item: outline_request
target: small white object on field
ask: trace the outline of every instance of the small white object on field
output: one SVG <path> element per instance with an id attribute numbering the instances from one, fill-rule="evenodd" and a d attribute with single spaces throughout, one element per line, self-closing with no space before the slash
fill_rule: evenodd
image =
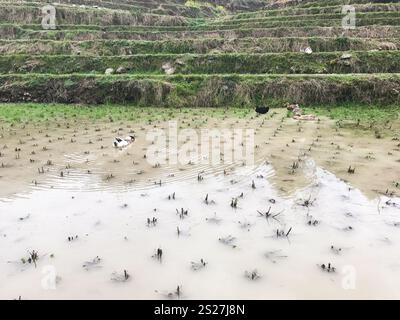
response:
<path id="1" fill-rule="evenodd" d="M 308 47 L 303 51 L 307 54 L 312 54 L 313 52 L 313 50 L 309 47 Z"/>
<path id="2" fill-rule="evenodd" d="M 135 137 L 133 136 L 128 136 L 123 139 L 123 138 L 116 137 L 114 140 L 113 145 L 114 147 L 119 148 L 127 147 L 127 146 L 135 141 Z"/>

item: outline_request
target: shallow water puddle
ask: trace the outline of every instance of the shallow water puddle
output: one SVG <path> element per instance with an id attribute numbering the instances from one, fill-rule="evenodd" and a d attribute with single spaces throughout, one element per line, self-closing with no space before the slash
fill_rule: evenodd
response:
<path id="1" fill-rule="evenodd" d="M 95 175 L 63 180 L 54 188 L 41 188 L 14 198 L 5 198 L 0 201 L 0 298 L 12 299 L 20 296 L 24 299 L 103 298 L 165 298 L 180 285 L 182 298 L 194 299 L 211 298 L 400 298 L 400 254 L 397 249 L 400 242 L 400 199 L 383 197 L 372 200 L 308 160 L 306 172 L 313 183 L 289 196 L 282 196 L 271 182 L 274 172 L 270 165 L 261 165 L 255 168 L 237 168 L 227 175 L 205 174 L 202 181 L 192 178 L 146 188 L 129 187 L 119 190 L 92 188 L 100 183 Z M 37 267 L 27 262 L 23 265 L 21 258 L 28 259 L 32 249 L 38 251 Z M 156 259 L 157 248 L 162 249 L 162 259 Z M 124 269 L 130 276 L 126 281 Z"/>

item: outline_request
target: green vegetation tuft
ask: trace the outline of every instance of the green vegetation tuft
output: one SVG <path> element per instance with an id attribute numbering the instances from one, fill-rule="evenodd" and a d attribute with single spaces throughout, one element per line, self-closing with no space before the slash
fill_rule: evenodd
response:
<path id="1" fill-rule="evenodd" d="M 369 122 L 375 121 L 379 122 L 392 121 L 400 119 L 400 109 L 395 105 L 388 105 L 383 107 L 378 105 L 369 105 L 347 104 L 344 104 L 327 107 L 318 105 L 311 107 L 307 107 L 304 112 L 318 114 L 316 115 L 330 117 L 328 118 L 336 120 L 371 121 Z"/>
<path id="2" fill-rule="evenodd" d="M 10 103 L 6 104 L 0 104 L 0 122 L 15 124 L 16 123 L 37 123 L 59 121 L 73 121 L 84 120 L 95 121 L 99 120 L 104 121 L 120 121 L 124 120 L 135 121 L 154 121 L 178 117 L 182 112 L 194 115 L 207 115 L 214 118 L 222 118 L 228 116 L 232 116 L 238 118 L 244 118 L 254 113 L 254 110 L 249 108 L 231 108 L 227 109 L 219 108 L 211 108 L 201 109 L 186 108 L 183 110 L 175 108 L 142 108 L 141 106 L 108 104 L 92 106 L 88 105 L 84 106 L 75 104 L 56 104 L 52 103 L 48 104 L 32 103 Z"/>

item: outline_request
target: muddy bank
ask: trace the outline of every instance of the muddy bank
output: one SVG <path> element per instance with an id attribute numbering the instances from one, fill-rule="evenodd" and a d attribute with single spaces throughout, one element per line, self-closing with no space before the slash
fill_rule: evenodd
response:
<path id="1" fill-rule="evenodd" d="M 253 53 L 278 52 L 300 52 L 303 48 L 312 47 L 314 52 L 351 51 L 376 50 L 397 50 L 400 46 L 400 39 L 379 39 L 314 37 L 310 38 L 301 37 L 299 38 L 258 38 L 254 39 L 250 38 L 228 39 L 217 38 L 203 39 L 191 39 L 154 41 L 134 40 L 93 40 L 83 41 L 31 40 L 4 40 L 0 41 L 0 53 L 7 54 L 46 54 L 93 55 L 110 56 L 114 55 L 151 54 L 155 52 L 179 54 L 188 53 L 217 53 L 221 52 L 230 53 L 242 52 Z"/>
<path id="2" fill-rule="evenodd" d="M 127 103 L 146 106 L 207 107 L 224 107 L 228 105 L 237 107 L 252 106 L 264 101 L 282 106 L 289 101 L 295 101 L 306 105 L 319 104 L 331 104 L 350 102 L 386 105 L 400 103 L 400 82 L 398 74 L 366 75 L 215 75 L 140 76 L 116 75 L 56 75 L 28 74 L 22 75 L 0 75 L 0 102 L 48 102 L 93 104 L 110 103 Z"/>
<path id="3" fill-rule="evenodd" d="M 108 68 L 115 70 L 120 69 L 123 74 L 138 74 L 165 75 L 163 67 L 166 63 L 170 64 L 174 74 L 185 75 L 213 75 L 234 73 L 239 75 L 254 74 L 258 75 L 291 74 L 382 74 L 390 73 L 395 74 L 400 73 L 400 52 L 394 51 L 383 51 L 379 52 L 353 52 L 349 55 L 338 52 L 328 53 L 314 53 L 312 61 L 303 53 L 279 53 L 257 54 L 239 53 L 231 54 L 193 54 L 189 55 L 159 54 L 144 54 L 123 56 L 101 57 L 73 55 L 6 55 L 0 57 L 0 74 L 24 74 L 28 73 L 45 74 L 92 74 L 103 75 Z"/>
<path id="4" fill-rule="evenodd" d="M 136 31 L 116 31 L 110 30 L 106 32 L 95 30 L 68 30 L 40 31 L 38 26 L 2 25 L 0 28 L 0 34 L 3 39 L 28 39 L 69 40 L 80 41 L 102 39 L 144 40 L 151 41 L 173 39 L 199 39 L 220 38 L 232 40 L 239 38 L 284 37 L 340 37 L 361 38 L 386 39 L 399 38 L 400 30 L 399 26 L 371 26 L 365 27 L 361 26 L 356 29 L 347 31 L 343 35 L 343 29 L 339 27 L 286 27 L 268 28 L 264 29 L 260 28 L 245 28 L 228 30 L 206 31 L 178 31 L 162 32 L 156 31 L 152 32 Z"/>
<path id="5" fill-rule="evenodd" d="M 98 9 L 94 8 L 81 8 L 61 6 L 57 6 L 56 15 L 57 25 L 61 24 L 68 25 L 98 25 L 102 26 L 113 25 L 152 26 L 156 25 L 165 26 L 182 26 L 187 25 L 187 21 L 184 17 L 163 15 L 159 15 L 144 13 L 136 13 L 123 10 Z M 8 22 L 13 23 L 36 24 L 40 26 L 43 16 L 41 9 L 41 5 L 34 6 L 12 5 L 9 4 L 5 6 L 0 4 L 1 8 L 0 14 L 0 18 L 4 23 Z"/>

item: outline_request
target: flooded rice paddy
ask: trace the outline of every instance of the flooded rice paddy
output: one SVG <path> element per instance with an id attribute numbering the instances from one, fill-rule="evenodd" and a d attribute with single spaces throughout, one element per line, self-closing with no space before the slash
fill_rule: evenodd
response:
<path id="1" fill-rule="evenodd" d="M 151 122 L 129 121 L 118 122 L 81 120 L 9 125 L 3 122 L 0 134 L 0 298 L 13 299 L 198 299 L 400 298 L 400 201 L 398 183 L 400 179 L 400 149 L 397 122 L 378 139 L 375 131 L 337 123 L 325 118 L 311 122 L 301 122 L 288 118 L 284 110 L 278 110 L 265 117 L 256 117 L 251 114 L 243 118 L 227 117 L 216 118 L 205 114 L 183 115 L 175 118 L 180 128 L 251 128 L 255 130 L 254 165 L 244 167 L 240 162 L 215 166 L 188 164 L 154 166 L 144 157 L 152 142 L 146 140 L 146 133 L 152 128 L 167 128 L 169 122 L 161 120 Z M 112 148 L 113 137 L 134 134 L 137 140 L 125 150 Z"/>

